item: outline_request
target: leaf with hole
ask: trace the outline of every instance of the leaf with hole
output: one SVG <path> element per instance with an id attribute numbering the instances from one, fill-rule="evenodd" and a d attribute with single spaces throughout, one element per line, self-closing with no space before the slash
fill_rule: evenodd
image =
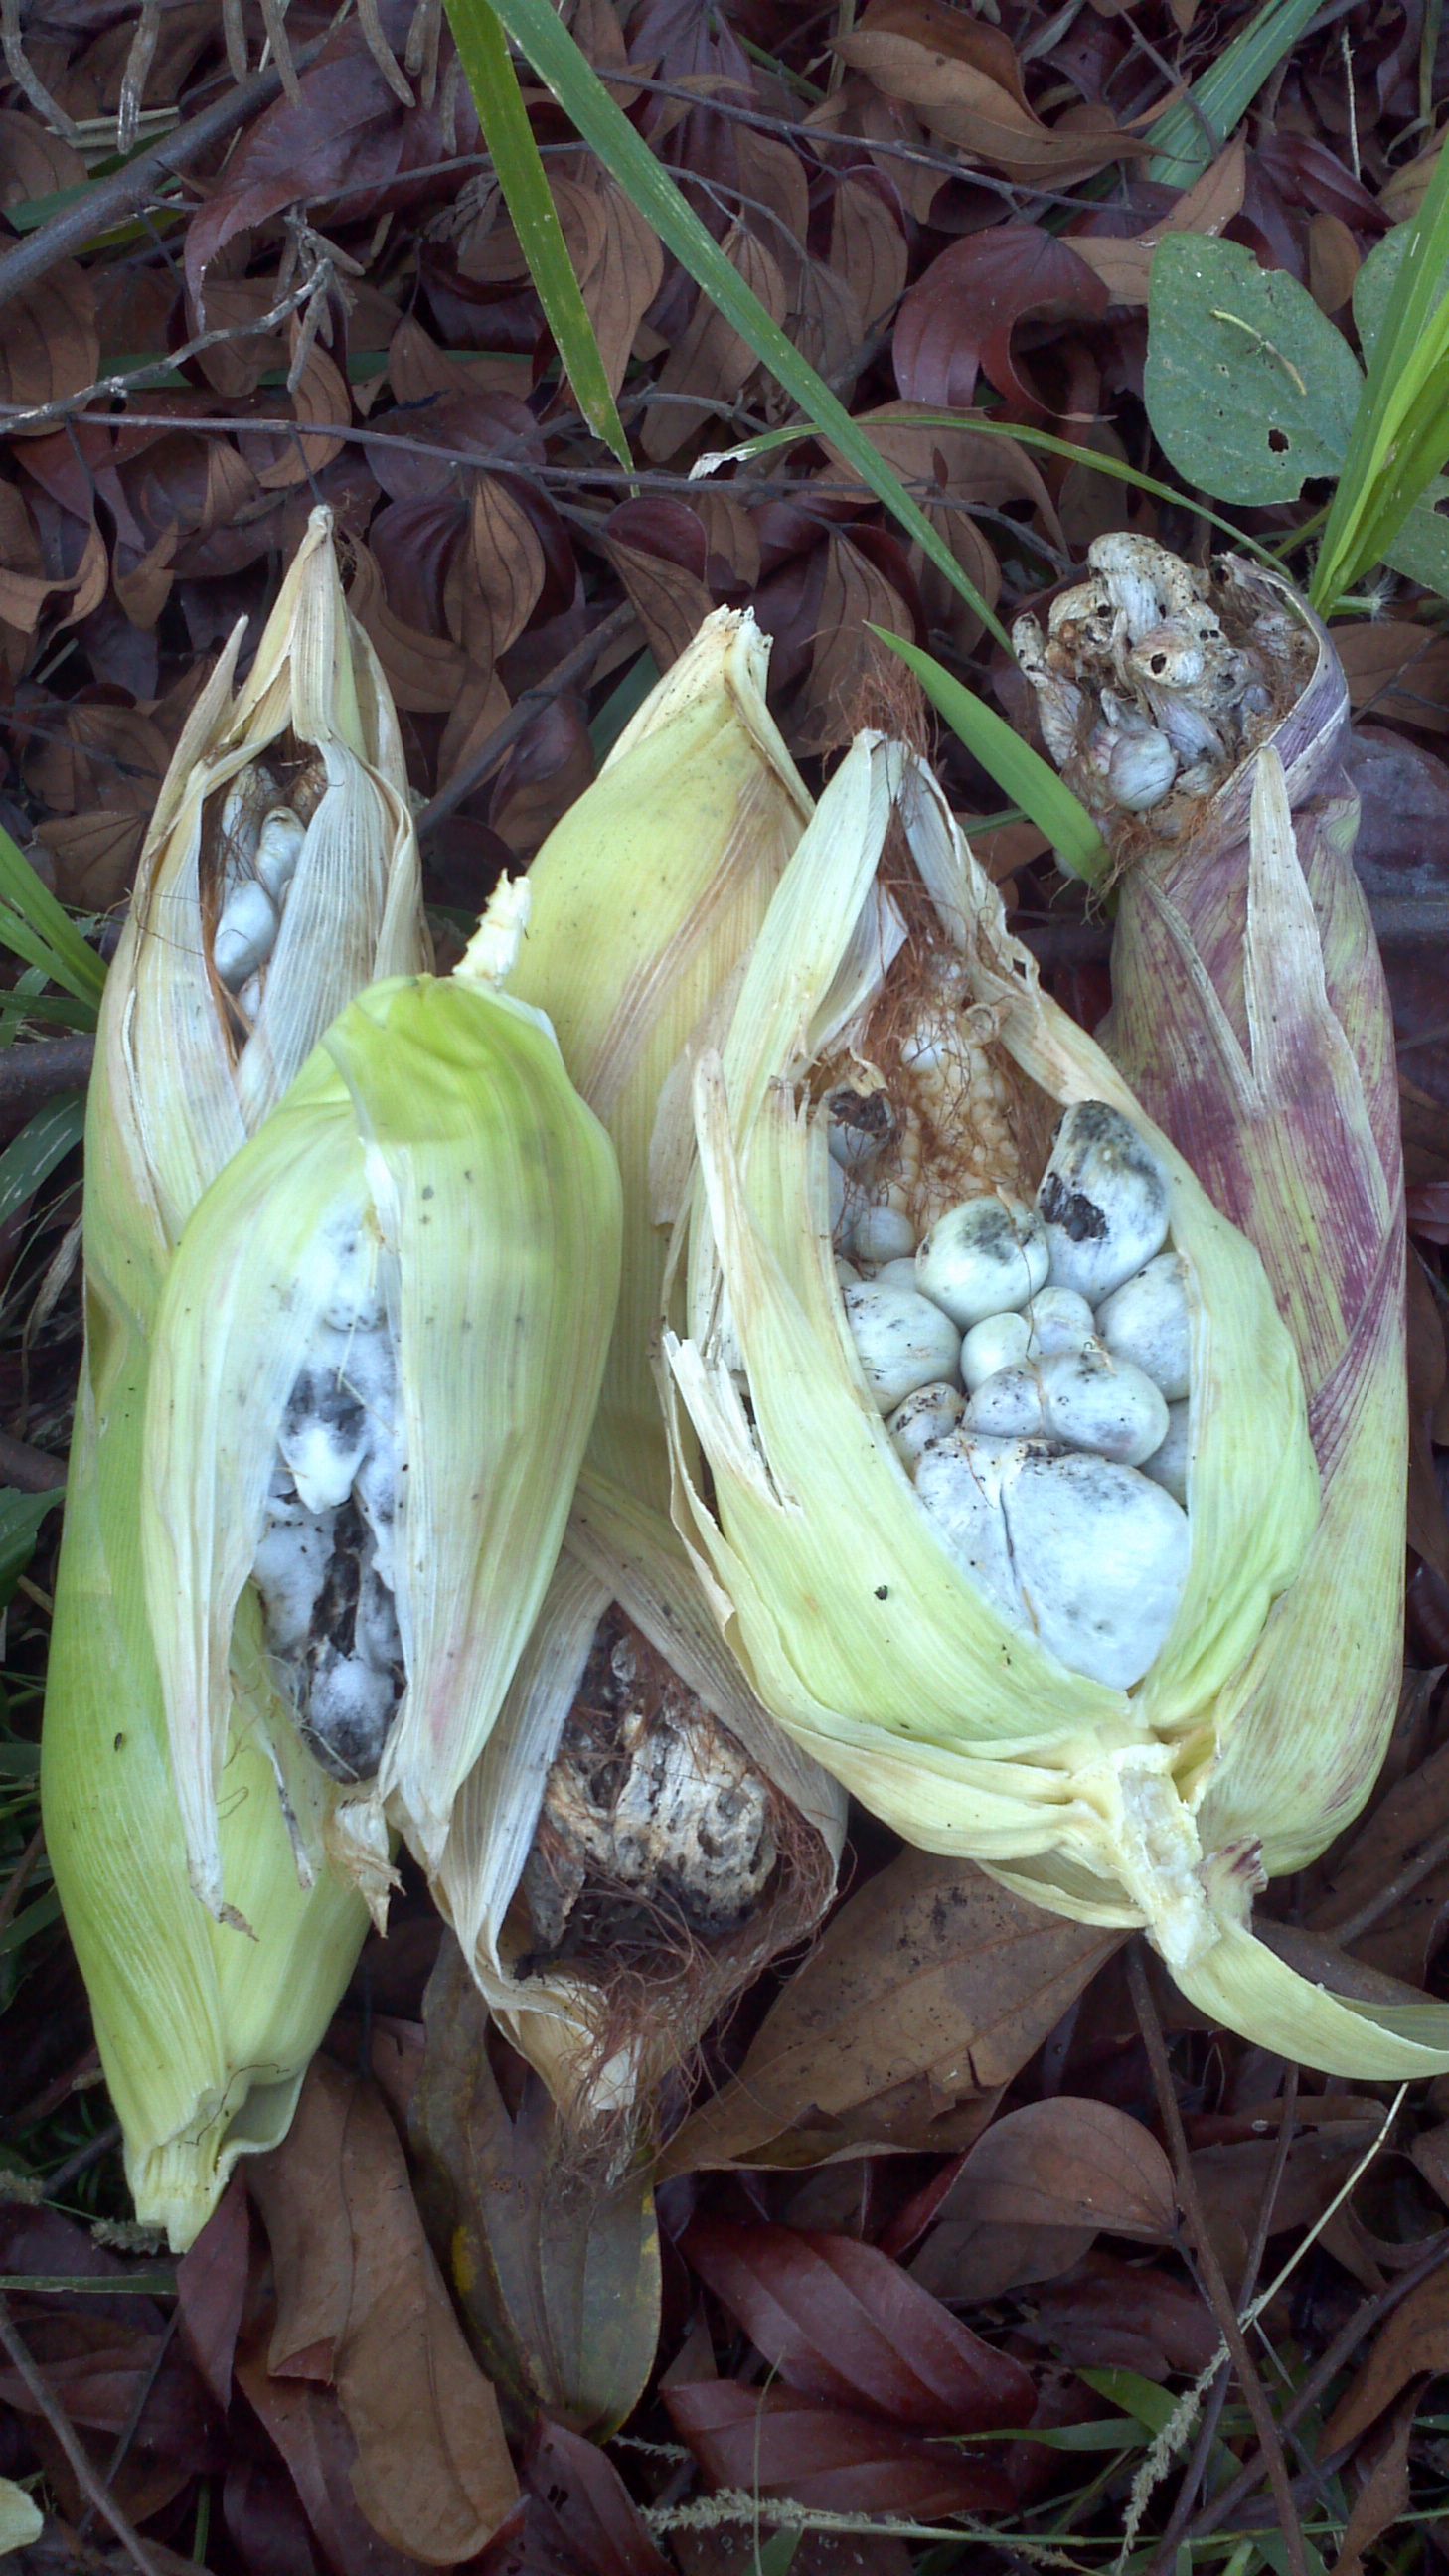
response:
<path id="1" fill-rule="evenodd" d="M 1346 454 L 1363 379 L 1347 343 L 1298 282 L 1284 272 L 1260 270 L 1251 253 L 1232 243 L 1195 235 L 1167 235 L 1157 247 L 1151 278 L 1145 396 L 1152 429 L 1183 479 L 1238 504 L 1264 505 L 1295 500 L 1308 478 L 1337 476 Z"/>

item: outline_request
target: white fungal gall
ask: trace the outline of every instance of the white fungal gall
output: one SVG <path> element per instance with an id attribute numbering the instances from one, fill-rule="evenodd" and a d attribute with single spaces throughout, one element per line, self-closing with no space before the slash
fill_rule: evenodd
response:
<path id="1" fill-rule="evenodd" d="M 222 984 L 232 991 L 242 985 L 269 959 L 276 936 L 279 918 L 265 887 L 255 877 L 241 881 L 226 897 L 214 931 L 212 952 L 215 971 Z"/>
<path id="2" fill-rule="evenodd" d="M 1128 812 L 1148 811 L 1163 801 L 1172 790 L 1178 771 L 1178 755 L 1166 733 L 1152 727 L 1121 732 L 1112 744 L 1106 764 L 1107 783 L 1114 802 Z"/>
<path id="3" fill-rule="evenodd" d="M 911 1292 L 869 1281 L 847 1288 L 843 1294 L 846 1314 L 869 1391 L 882 1414 L 889 1414 L 919 1387 L 953 1376 L 959 1365 L 960 1335 L 948 1317 L 927 1299 Z"/>
<path id="4" fill-rule="evenodd" d="M 1095 1306 L 1162 1249 L 1170 1226 L 1170 1199 L 1166 1175 L 1143 1139 L 1128 1119 L 1104 1102 L 1075 1103 L 1065 1112 L 1036 1202 L 1046 1228 L 1052 1284 L 1075 1289 Z"/>
<path id="5" fill-rule="evenodd" d="M 379 1434 L 389 1438 L 395 1397 L 395 1376 L 390 1340 L 384 1332 L 336 1331 L 323 1328 L 316 1337 L 306 1363 L 293 1386 L 279 1435 L 279 1450 L 307 1510 L 321 1511 L 340 1504 L 349 1495 L 366 1454 Z"/>
<path id="6" fill-rule="evenodd" d="M 1165 1490 L 1136 1469 L 1078 1451 L 1056 1456 L 1027 1449 L 1004 1484 L 1003 1501 L 1012 1558 L 1021 1594 L 1042 1643 L 1068 1667 L 1114 1688 L 1127 1689 L 1141 1679 L 1161 1651 L 1177 1615 L 1188 1573 L 1191 1544 L 1188 1518 Z"/>
<path id="7" fill-rule="evenodd" d="M 908 1215 L 886 1201 L 869 1204 L 858 1212 L 848 1230 L 848 1241 L 844 1248 L 857 1260 L 873 1264 L 881 1264 L 911 1255 L 916 1247 L 916 1230 Z"/>
<path id="8" fill-rule="evenodd" d="M 879 1265 L 873 1273 L 876 1284 L 898 1287 L 912 1294 L 919 1294 L 914 1254 L 899 1257 Z"/>
<path id="9" fill-rule="evenodd" d="M 1191 1454 L 1189 1420 L 1191 1407 L 1187 1400 L 1169 1405 L 1168 1411 L 1168 1430 L 1161 1444 L 1143 1464 L 1142 1472 L 1165 1490 L 1186 1510 L 1188 1501 L 1187 1483 Z"/>
<path id="10" fill-rule="evenodd" d="M 255 873 L 273 903 L 280 909 L 294 877 L 305 838 L 305 827 L 290 807 L 277 806 L 266 814 L 258 836 L 255 855 Z"/>
<path id="11" fill-rule="evenodd" d="M 1113 1356 L 1147 1373 L 1170 1404 L 1185 1399 L 1189 1392 L 1191 1330 L 1184 1261 L 1169 1250 L 1158 1255 L 1103 1301 L 1096 1318 L 1098 1337 Z"/>
<path id="12" fill-rule="evenodd" d="M 1024 1202 L 992 1193 L 968 1200 L 944 1213 L 916 1253 L 919 1290 L 945 1311 L 964 1331 L 990 1315 L 1021 1308 L 1047 1281 L 1050 1259 L 1047 1233 L 1040 1216 Z"/>
<path id="13" fill-rule="evenodd" d="M 1033 1335 L 1026 1313 L 1010 1311 L 987 1316 L 970 1328 L 962 1342 L 961 1370 L 965 1388 L 973 1395 L 986 1381 L 1026 1360 Z"/>
<path id="14" fill-rule="evenodd" d="M 1016 1465 L 1027 1444 L 973 1438 L 963 1432 L 934 1441 L 922 1454 L 916 1472 L 915 1491 L 954 1563 L 1010 1626 L 1023 1630 L 1030 1624 L 1014 1569 L 1002 1495 L 1004 1479 Z"/>
<path id="15" fill-rule="evenodd" d="M 925 1385 L 906 1399 L 889 1417 L 886 1426 L 897 1454 L 909 1474 L 914 1475 L 928 1445 L 949 1435 L 959 1427 L 966 1405 L 960 1388 L 944 1380 Z"/>
<path id="16" fill-rule="evenodd" d="M 1159 1390 L 1139 1368 L 1113 1360 L 1096 1345 L 1056 1354 L 1028 1366 L 1006 1369 L 973 1393 L 966 1415 L 968 1428 L 996 1436 L 1043 1436 L 1073 1449 L 1089 1450 L 1122 1464 L 1138 1465 L 1159 1446 L 1167 1431 L 1167 1406 Z"/>
<path id="17" fill-rule="evenodd" d="M 1078 1351 L 1095 1337 L 1095 1322 L 1092 1309 L 1086 1299 L 1073 1290 L 1049 1285 L 1030 1300 L 1024 1311 L 1030 1333 L 1029 1351 L 1032 1358 L 1043 1357 L 1062 1351 Z"/>
<path id="18" fill-rule="evenodd" d="M 896 1137 L 899 1126 L 888 1094 L 881 1084 L 862 1081 L 859 1086 L 846 1086 L 833 1091 L 827 1101 L 829 1153 L 845 1171 L 854 1171 L 874 1162 Z"/>

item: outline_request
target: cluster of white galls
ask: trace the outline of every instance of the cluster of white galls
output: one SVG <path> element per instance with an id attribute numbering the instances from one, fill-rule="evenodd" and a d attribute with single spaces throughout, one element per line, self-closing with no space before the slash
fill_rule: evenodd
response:
<path id="1" fill-rule="evenodd" d="M 253 1566 L 269 1651 L 305 1742 L 333 1776 L 348 1782 L 375 1776 L 404 1685 L 404 1659 L 396 1606 L 397 1520 L 407 1485 L 394 1342 L 380 1285 L 376 1242 L 360 1218 L 324 1236 L 310 1257 L 326 1265 L 326 1304 L 283 1413 L 263 1532 Z"/>
<path id="2" fill-rule="evenodd" d="M 1301 648 L 1291 620 L 1256 606 L 1249 647 L 1231 640 L 1209 595 L 1209 579 L 1153 540 L 1124 531 L 1095 538 L 1088 550 L 1089 577 L 1051 603 L 1045 637 L 1037 619 L 1025 615 L 1012 628 L 1016 658 L 1035 691 L 1043 741 L 1063 774 L 1097 812 L 1152 813 L 1154 831 L 1170 836 L 1181 828 L 1196 800 L 1212 793 L 1268 728 L 1281 683 Z"/>
<path id="3" fill-rule="evenodd" d="M 1176 1615 L 1189 1567 L 1190 1314 L 1186 1265 L 1170 1244 L 1170 1190 L 1159 1162 L 1128 1118 L 1100 1101 L 1067 1109 L 1034 1204 L 988 1189 L 946 1210 L 918 1244 L 910 1218 L 888 1193 L 852 1210 L 853 1189 L 890 1131 L 877 1093 L 875 1119 L 863 1123 L 847 1093 L 832 1101 L 831 1156 L 838 1175 L 836 1239 L 845 1312 L 867 1389 L 885 1421 L 897 1455 L 952 1556 L 1013 1629 L 1034 1633 L 1063 1664 L 1120 1689 L 1139 1681 L 1162 1647 Z"/>
<path id="4" fill-rule="evenodd" d="M 220 875 L 218 909 L 212 935 L 212 962 L 216 976 L 249 1022 L 256 1018 L 262 999 L 264 970 L 273 953 L 306 835 L 306 822 L 291 804 L 283 801 L 280 783 L 264 764 L 254 761 L 227 789 L 220 818 Z"/>

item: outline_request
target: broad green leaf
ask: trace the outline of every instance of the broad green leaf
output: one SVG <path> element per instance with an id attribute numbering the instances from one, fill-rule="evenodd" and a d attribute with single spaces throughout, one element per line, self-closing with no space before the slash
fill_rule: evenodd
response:
<path id="1" fill-rule="evenodd" d="M 496 16 L 582 136 L 665 244 L 771 374 L 969 605 L 996 641 L 1010 650 L 1003 625 L 962 570 L 945 539 L 837 397 L 766 310 L 605 87 L 548 0 L 498 0 Z M 469 31 L 488 0 L 449 0 L 450 18 L 466 59 Z"/>
<path id="2" fill-rule="evenodd" d="M 1109 851 L 1089 812 L 1056 772 L 1006 721 L 948 672 L 933 656 L 887 630 L 871 624 L 870 629 L 906 663 L 939 713 L 1003 789 L 1049 839 L 1064 871 L 1092 883 L 1102 880 L 1110 865 Z"/>
<path id="3" fill-rule="evenodd" d="M 585 420 L 627 470 L 633 462 L 594 330 L 572 264 L 500 21 L 487 0 L 461 0 L 448 11 L 498 182 L 560 358 Z"/>
<path id="4" fill-rule="evenodd" d="M 0 827 L 0 942 L 44 971 L 78 1000 L 97 1003 L 104 983 L 106 969 L 9 834 Z"/>
<path id="5" fill-rule="evenodd" d="M 1363 380 L 1348 344 L 1298 282 L 1285 273 L 1261 270 L 1249 250 L 1204 236 L 1170 233 L 1158 244 L 1151 275 L 1145 397 L 1152 428 L 1177 471 L 1188 481 L 1232 503 L 1258 505 L 1294 500 L 1310 477 L 1336 477 L 1343 469 Z"/>

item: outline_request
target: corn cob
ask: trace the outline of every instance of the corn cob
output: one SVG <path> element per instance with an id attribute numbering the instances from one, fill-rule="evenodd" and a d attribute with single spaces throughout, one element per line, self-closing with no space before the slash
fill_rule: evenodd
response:
<path id="1" fill-rule="evenodd" d="M 1282 1638 L 1299 1706 L 1316 1684 L 1304 1640 L 1334 1630 L 1319 1488 L 1291 1299 L 1280 1307 L 1260 1255 L 1107 1056 L 1048 1000 L 927 772 L 901 748 L 863 738 L 839 768 L 781 885 L 722 1048 L 696 1072 L 697 1179 L 666 1342 L 678 1516 L 749 1683 L 796 1738 L 914 1843 L 976 1858 L 1038 1901 L 1090 1922 L 1145 1927 L 1183 1985 L 1234 2027 L 1361 2076 L 1443 2065 L 1444 2016 L 1428 2006 L 1362 2018 L 1337 2003 L 1291 2019 L 1280 1966 L 1246 1928 L 1264 1860 L 1264 1776 L 1302 1780 L 1312 1755 L 1273 1743 L 1271 1678 Z M 1270 856 L 1272 770 L 1262 764 L 1256 893 L 1284 872 L 1282 821 Z M 1160 1042 L 1164 992 L 1142 979 L 1134 1067 Z M 1316 1846 L 1348 1805 L 1308 1823 L 1282 1799 L 1281 1848 Z M 1205 1076 L 1202 1032 L 1189 1029 L 1173 1068 L 1179 1105 Z M 1295 1206 L 1299 1241 L 1333 1214 L 1304 1191 Z M 1285 978 L 1303 964 L 1302 899 L 1276 926 L 1295 935 Z M 1394 1282 L 1382 1235 L 1363 1275 Z M 1235 1802 L 1207 1803 L 1220 1762 Z M 1224 1013 L 1201 1008 L 1216 1049 Z"/>
<path id="2" fill-rule="evenodd" d="M 1182 1742 L 1178 1765 L 1205 1852 L 1248 1855 L 1239 1886 L 1303 1867 L 1353 1818 L 1374 1783 L 1394 1715 L 1401 1667 L 1407 1459 L 1403 1187 L 1391 1014 L 1367 910 L 1351 866 L 1358 805 L 1341 763 L 1349 700 L 1330 637 L 1280 580 L 1230 558 L 1212 583 L 1150 543 L 1119 537 L 1093 546 L 1088 581 L 1054 605 L 1050 630 L 1021 633 L 1055 751 L 1123 854 L 1111 1011 L 1103 1044 L 1221 1207 L 1258 1247 L 1302 1368 L 1323 1504 L 1299 1577 L 1275 1606 L 1253 1654 L 1213 1709 L 1211 1729 Z M 1204 2008 L 1274 2047 L 1344 2074 L 1393 2076 L 1449 2064 L 1449 2016 L 1431 2007 L 1369 2008 L 1311 1985 L 1247 1933 L 1242 1906 L 1183 1985 Z M 1171 788 L 1132 822 L 1115 805 L 1100 759 L 1104 732 L 1151 723 L 1179 754 Z"/>
<path id="3" fill-rule="evenodd" d="M 625 1255 L 619 1313 L 565 1553 L 492 1739 L 462 1797 L 441 1878 L 442 1897 L 494 2011 L 564 2103 L 580 2113 L 648 2113 L 659 2077 L 686 2058 L 704 2024 L 762 1959 L 809 1928 L 830 1892 L 844 1809 L 835 1785 L 776 1731 L 738 1676 L 669 1521 L 669 1465 L 652 1366 L 670 1221 L 688 1170 L 688 1134 L 660 1103 L 687 1103 L 689 1059 L 725 1009 L 811 803 L 764 706 L 764 649 L 750 618 L 722 612 L 711 617 L 623 734 L 598 780 L 556 829 L 532 864 L 530 933 L 509 988 L 549 1013 L 575 1084 L 606 1124 L 618 1152 L 624 1195 Z M 604 1907 L 602 1933 L 580 1939 L 592 1904 Z"/>
<path id="4" fill-rule="evenodd" d="M 184 2246 L 205 2220 L 238 2154 L 284 2135 L 303 2072 L 349 1973 L 367 1921 L 363 1904 L 336 1878 L 301 1885 L 256 1716 L 271 1684 L 239 1676 L 232 1691 L 222 1846 L 231 1894 L 255 1930 L 250 1942 L 210 1921 L 191 1894 L 139 1554 L 142 1421 L 163 1284 L 188 1217 L 210 1182 L 260 1122 L 335 1013 L 370 976 L 415 970 L 425 955 L 416 851 L 395 717 L 370 646 L 345 609 L 333 561 L 328 513 L 315 512 L 243 688 L 234 689 L 239 628 L 186 723 L 143 851 L 133 905 L 106 982 L 87 1117 L 84 1234 L 86 1340 L 72 1449 L 43 1738 L 42 1796 L 49 1855 L 90 1999 L 137 2210 Z"/>
<path id="5" fill-rule="evenodd" d="M 430 1871 L 442 1860 L 457 1790 L 484 1745 L 555 1562 L 608 1346 L 619 1277 L 619 1188 L 608 1137 L 572 1090 L 547 1020 L 500 989 L 526 916 L 526 886 L 504 886 L 453 976 L 397 978 L 372 986 L 338 1017 L 264 1125 L 221 1172 L 189 1222 L 163 1290 L 146 1409 L 141 1545 L 184 1833 L 196 1893 L 221 1921 L 238 1915 L 221 1843 L 234 1667 L 274 1667 L 282 1688 L 258 1706 L 304 1875 L 330 1864 L 384 1908 L 390 1820 Z M 321 1812 L 324 1851 L 310 1849 L 300 1819 Z"/>

